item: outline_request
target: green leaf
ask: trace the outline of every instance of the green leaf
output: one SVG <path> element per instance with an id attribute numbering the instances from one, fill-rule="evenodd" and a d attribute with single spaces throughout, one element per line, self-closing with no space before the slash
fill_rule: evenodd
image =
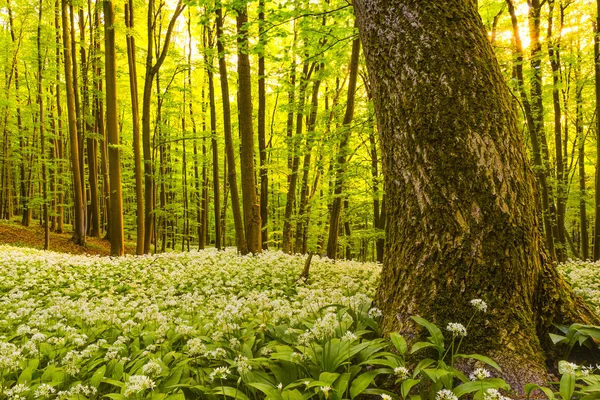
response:
<path id="1" fill-rule="evenodd" d="M 474 359 L 482 362 L 494 368 L 498 371 L 502 371 L 499 365 L 494 361 L 491 358 L 477 354 L 467 354 L 469 355 L 461 354 L 457 354 L 454 358 L 459 358 Z"/>
<path id="2" fill-rule="evenodd" d="M 104 376 L 106 369 L 106 365 L 104 365 L 96 371 L 90 379 L 90 385 L 93 387 L 98 388 L 104 377 Z"/>
<path id="3" fill-rule="evenodd" d="M 125 383 L 120 381 L 115 380 L 106 378 L 104 378 L 103 377 L 102 382 L 121 388 L 125 387 Z"/>
<path id="4" fill-rule="evenodd" d="M 397 333 L 393 332 L 390 336 L 391 341 L 395 347 L 401 355 L 405 355 L 407 351 L 407 345 L 406 341 L 402 336 Z"/>
<path id="5" fill-rule="evenodd" d="M 34 371 L 32 368 L 27 368 L 21 372 L 17 381 L 18 384 L 23 384 L 30 383 L 32 379 L 32 375 Z"/>
<path id="6" fill-rule="evenodd" d="M 509 388 L 508 384 L 502 379 L 498 378 L 491 378 L 489 379 L 481 380 L 464 383 L 453 389 L 453 391 L 459 398 L 466 394 L 475 392 L 479 390 L 494 389 L 503 389 L 508 390 Z"/>
<path id="7" fill-rule="evenodd" d="M 350 388 L 350 395 L 352 399 L 353 399 L 360 394 L 372 383 L 375 378 L 380 372 L 376 370 L 374 371 L 370 371 L 362 374 L 353 380 L 352 384 Z"/>
<path id="8" fill-rule="evenodd" d="M 117 393 L 111 393 L 104 395 L 104 396 L 114 400 L 127 400 L 127 396 L 126 398 L 123 394 Z"/>
<path id="9" fill-rule="evenodd" d="M 248 383 L 248 385 L 255 388 L 259 390 L 271 398 L 278 399 L 282 399 L 281 392 L 273 386 L 266 384 L 262 383 L 252 382 L 253 383 Z"/>
<path id="10" fill-rule="evenodd" d="M 412 388 L 419 383 L 420 383 L 420 380 L 414 379 L 407 379 L 402 382 L 401 387 L 401 393 L 403 398 L 406 398 Z"/>
<path id="11" fill-rule="evenodd" d="M 439 349 L 439 346 L 438 346 L 433 343 L 429 342 L 417 342 L 412 346 L 411 350 L 411 354 L 423 349 L 426 348 L 435 347 L 433 348 Z"/>
<path id="12" fill-rule="evenodd" d="M 444 338 L 442 333 L 440 329 L 434 324 L 421 317 L 417 316 L 413 316 L 412 319 L 418 324 L 425 327 L 429 332 L 431 337 L 427 338 L 438 347 L 444 348 Z"/>
<path id="13" fill-rule="evenodd" d="M 561 335 L 557 335 L 552 333 L 549 333 L 549 335 L 554 345 L 556 345 L 566 340 L 566 337 Z"/>
<path id="14" fill-rule="evenodd" d="M 333 384 L 340 375 L 339 373 L 323 372 L 319 375 L 319 380 L 323 382 L 327 383 L 328 386 L 332 386 Z"/>
<path id="15" fill-rule="evenodd" d="M 222 395 L 240 400 L 249 400 L 247 396 L 241 391 L 238 389 L 232 387 L 224 386 L 218 386 L 213 388 L 213 393 L 216 395 Z"/>
<path id="16" fill-rule="evenodd" d="M 531 392 L 535 390 L 540 390 L 546 395 L 549 400 L 553 400 L 555 398 L 554 394 L 550 388 L 544 387 L 534 384 L 526 384 L 525 386 L 525 390 L 526 398 L 529 399 Z"/>
<path id="17" fill-rule="evenodd" d="M 560 380 L 560 392 L 562 399 L 571 399 L 572 396 L 575 390 L 575 374 L 565 373 L 567 374 L 563 374 Z"/>

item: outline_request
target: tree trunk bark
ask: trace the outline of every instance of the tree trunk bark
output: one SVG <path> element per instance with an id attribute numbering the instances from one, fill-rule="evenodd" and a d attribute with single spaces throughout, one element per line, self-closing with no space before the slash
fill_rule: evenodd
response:
<path id="1" fill-rule="evenodd" d="M 136 200 L 136 232 L 137 236 L 136 241 L 136 254 L 140 255 L 144 253 L 145 224 L 144 195 L 142 157 L 140 146 L 139 105 L 138 98 L 138 90 L 135 51 L 135 36 L 131 32 L 126 38 L 131 99 L 132 113 L 133 137 L 134 161 L 135 188 Z M 134 27 L 134 15 L 133 0 L 128 0 L 125 5 L 125 24 L 129 31 L 133 31 Z"/>
<path id="2" fill-rule="evenodd" d="M 251 74 L 248 51 L 249 51 L 247 21 L 248 23 L 247 7 L 244 3 L 237 11 L 238 51 L 238 102 L 241 142 L 240 158 L 245 232 L 247 251 L 254 254 L 261 253 L 262 247 L 260 205 L 256 190 L 254 156 L 254 139 Z"/>
<path id="3" fill-rule="evenodd" d="M 268 201 L 269 177 L 266 163 L 267 159 L 265 134 L 266 116 L 266 101 L 265 78 L 265 60 L 264 55 L 266 43 L 266 34 L 264 25 L 265 21 L 265 0 L 259 0 L 259 16 L 259 44 L 258 67 L 258 133 L 259 161 L 260 169 L 259 173 L 260 179 L 260 205 L 261 227 L 261 240 L 263 249 L 267 249 L 269 237 L 268 232 Z"/>
<path id="4" fill-rule="evenodd" d="M 109 0 L 103 0 L 104 9 L 105 53 L 106 99 L 106 128 L 109 147 L 108 146 L 110 193 L 110 216 L 111 230 L 110 235 L 111 251 L 111 255 L 116 256 L 122 256 L 124 251 L 123 211 L 122 204 L 121 172 L 118 122 L 117 91 L 116 69 L 115 62 L 116 55 L 115 46 L 114 19 L 114 11 L 112 2 Z"/>
<path id="5" fill-rule="evenodd" d="M 420 315 L 443 327 L 449 322 L 466 321 L 472 316 L 471 299 L 482 298 L 490 305 L 490 313 L 475 319 L 474 323 L 486 323 L 485 329 L 471 330 L 465 351 L 489 355 L 502 365 L 503 375 L 515 389 L 521 390 L 526 382 L 542 383 L 547 379 L 544 352 L 552 345 L 547 334 L 553 322 L 567 323 L 571 322 L 598 323 L 598 319 L 564 281 L 544 251 L 534 200 L 535 181 L 528 162 L 513 100 L 495 57 L 479 15 L 470 0 L 451 0 L 441 3 L 416 0 L 356 0 L 354 4 L 364 49 L 381 136 L 388 219 L 383 270 L 375 304 L 383 310 L 382 329 L 408 335 L 419 332 L 409 316 Z"/>
<path id="6" fill-rule="evenodd" d="M 597 140 L 596 149 L 596 167 L 595 190 L 595 218 L 593 260 L 596 261 L 600 259 L 600 140 Z M 600 104 L 600 0 L 597 0 L 597 17 L 595 25 L 594 40 L 595 79 L 595 95 L 597 108 L 596 123 L 596 132 L 600 132 L 600 121 L 598 108 Z"/>
<path id="7" fill-rule="evenodd" d="M 212 162 L 213 192 L 213 204 L 215 224 L 215 247 L 219 250 L 224 247 L 221 240 L 221 206 L 219 182 L 219 157 L 218 144 L 216 134 L 216 109 L 214 83 L 213 66 L 213 57 L 211 53 L 207 51 L 205 55 L 206 73 L 208 81 L 209 101 L 210 123 Z M 205 34 L 205 49 L 211 49 L 214 47 L 213 37 L 211 29 L 207 27 Z"/>
<path id="8" fill-rule="evenodd" d="M 590 259 L 589 243 L 588 224 L 586 200 L 587 196 L 586 189 L 585 156 L 585 139 L 583 123 L 583 89 L 584 83 L 581 79 L 581 53 L 578 51 L 577 59 L 575 67 L 575 71 L 576 91 L 575 95 L 576 109 L 576 118 L 575 125 L 578 147 L 578 163 L 579 185 L 579 211 L 580 233 L 581 255 L 584 260 Z"/>
<path id="9" fill-rule="evenodd" d="M 517 18 L 514 5 L 512 0 L 506 0 L 511 17 L 515 41 L 516 56 L 515 65 L 518 89 L 520 94 L 530 135 L 534 166 L 540 191 L 542 210 L 542 217 L 547 251 L 554 260 L 556 257 L 552 227 L 552 219 L 550 213 L 550 198 L 546 172 L 542 158 L 542 151 L 540 141 L 539 127 L 534 117 L 533 108 L 525 91 L 523 68 L 524 61 L 523 52 L 523 48 L 520 37 Z"/>
<path id="10" fill-rule="evenodd" d="M 236 239 L 236 244 L 239 252 L 243 254 L 248 253 L 245 233 L 240 208 L 235 159 L 235 153 L 231 128 L 231 116 L 229 94 L 229 86 L 227 78 L 227 70 L 225 56 L 225 51 L 223 41 L 223 22 L 222 9 L 216 10 L 217 18 L 217 48 L 219 56 L 219 68 L 223 107 L 224 130 L 226 154 L 226 160 L 228 167 L 228 179 L 230 187 Z"/>
<path id="11" fill-rule="evenodd" d="M 85 223 L 85 206 L 83 192 L 82 176 L 80 172 L 80 164 L 79 141 L 77 126 L 77 119 L 75 97 L 75 92 L 73 82 L 73 74 L 71 38 L 70 31 L 72 28 L 69 23 L 67 0 L 61 0 L 62 12 L 62 26 L 64 50 L 64 61 L 68 118 L 68 122 L 71 150 L 71 165 L 73 184 L 72 188 L 74 200 L 74 206 L 73 239 L 76 244 L 81 245 L 85 245 L 86 234 Z"/>
<path id="12" fill-rule="evenodd" d="M 336 159 L 334 191 L 334 197 L 329 220 L 329 229 L 327 247 L 327 256 L 332 259 L 337 258 L 337 243 L 341 212 L 342 208 L 342 200 L 343 184 L 346 166 L 349 141 L 351 131 L 350 124 L 352 120 L 354 112 L 354 102 L 359 64 L 360 46 L 360 42 L 357 37 L 353 42 L 351 57 L 346 108 L 346 112 L 344 116 L 342 137 L 339 144 L 338 154 Z"/>

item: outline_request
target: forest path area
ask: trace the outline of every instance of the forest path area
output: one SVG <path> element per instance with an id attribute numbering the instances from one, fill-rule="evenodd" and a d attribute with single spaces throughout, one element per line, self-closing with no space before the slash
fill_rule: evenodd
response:
<path id="1" fill-rule="evenodd" d="M 16 220 L 0 222 L 0 244 L 39 249 L 43 249 L 44 243 L 44 232 L 43 227 L 36 222 L 32 222 L 32 225 L 28 227 L 23 226 Z M 76 245 L 72 240 L 72 232 L 68 231 L 64 233 L 57 233 L 50 231 L 50 250 L 63 253 L 74 254 L 82 254 L 106 256 L 110 255 L 110 241 L 101 238 L 87 237 L 85 246 Z M 135 243 L 129 243 L 125 242 L 125 254 L 135 254 Z"/>

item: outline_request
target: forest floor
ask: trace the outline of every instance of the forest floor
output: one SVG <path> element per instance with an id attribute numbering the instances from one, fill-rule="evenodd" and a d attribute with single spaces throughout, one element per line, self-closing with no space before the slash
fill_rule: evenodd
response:
<path id="1" fill-rule="evenodd" d="M 6 244 L 14 246 L 39 249 L 43 249 L 44 243 L 44 229 L 37 221 L 33 221 L 29 227 L 21 226 L 20 221 L 14 220 L 0 222 L 0 244 Z M 61 234 L 50 231 L 50 250 L 63 253 L 97 255 L 105 256 L 110 255 L 110 241 L 101 238 L 87 237 L 85 246 L 76 245 L 72 240 L 72 234 L 69 230 Z M 125 252 L 128 254 L 135 254 L 135 243 L 131 243 L 125 242 Z"/>

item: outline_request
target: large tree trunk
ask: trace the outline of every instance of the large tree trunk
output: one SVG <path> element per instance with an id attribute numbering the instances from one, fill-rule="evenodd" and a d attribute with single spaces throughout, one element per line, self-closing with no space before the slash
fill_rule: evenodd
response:
<path id="1" fill-rule="evenodd" d="M 443 327 L 449 322 L 464 322 L 472 316 L 469 300 L 482 297 L 490 306 L 490 313 L 474 320 L 480 327 L 469 332 L 467 352 L 483 353 L 495 358 L 503 368 L 503 374 L 514 387 L 521 390 L 526 382 L 543 382 L 546 378 L 544 351 L 550 345 L 547 333 L 553 322 L 599 322 L 597 318 L 563 280 L 545 254 L 534 201 L 535 180 L 527 159 L 515 105 L 496 60 L 477 11 L 470 0 L 450 0 L 443 2 L 424 2 L 420 0 L 356 0 L 354 4 L 370 77 L 373 97 L 381 134 L 386 194 L 387 221 L 384 266 L 375 302 L 384 312 L 382 327 L 387 332 L 396 331 L 406 335 L 418 332 L 409 316 L 420 315 Z"/>

